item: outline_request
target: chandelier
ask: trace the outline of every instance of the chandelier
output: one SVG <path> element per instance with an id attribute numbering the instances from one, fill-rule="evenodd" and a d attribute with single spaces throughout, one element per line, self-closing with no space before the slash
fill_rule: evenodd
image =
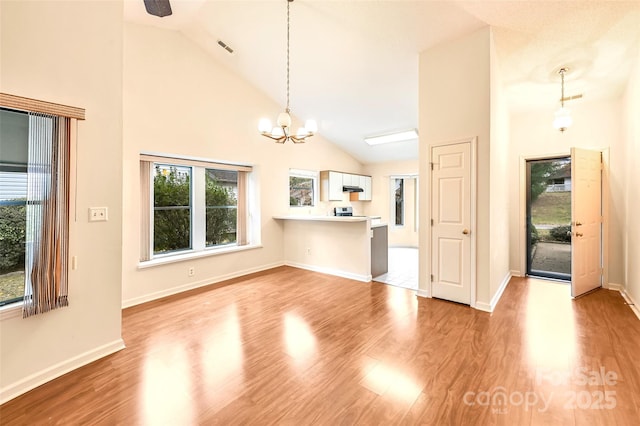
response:
<path id="1" fill-rule="evenodd" d="M 568 68 L 562 67 L 558 72 L 561 77 L 561 108 L 555 112 L 555 117 L 553 123 L 553 127 L 563 132 L 572 125 L 573 121 L 569 110 L 563 106 L 566 99 L 564 92 L 564 75 L 568 72 Z"/>
<path id="2" fill-rule="evenodd" d="M 259 121 L 258 129 L 262 135 L 271 139 L 278 143 L 284 143 L 288 141 L 295 143 L 304 143 L 306 139 L 314 135 L 317 131 L 317 123 L 313 120 L 307 120 L 304 127 L 298 128 L 295 135 L 291 134 L 290 97 L 290 89 L 289 85 L 290 79 L 290 61 L 289 57 L 290 47 L 290 4 L 294 0 L 287 0 L 287 49 L 286 70 L 287 74 L 286 83 L 286 107 L 285 112 L 280 113 L 277 118 L 277 126 L 273 127 L 269 119 L 264 118 Z"/>

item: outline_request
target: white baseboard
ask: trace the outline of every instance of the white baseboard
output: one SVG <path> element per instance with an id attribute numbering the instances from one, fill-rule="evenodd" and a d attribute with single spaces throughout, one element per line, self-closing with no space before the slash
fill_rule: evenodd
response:
<path id="1" fill-rule="evenodd" d="M 491 305 L 484 302 L 476 302 L 475 306 L 474 307 L 475 309 L 486 312 L 491 313 L 493 312 L 493 308 L 492 310 Z"/>
<path id="2" fill-rule="evenodd" d="M 125 345 L 122 339 L 118 339 L 112 342 L 93 349 L 40 371 L 5 387 L 0 390 L 0 405 L 41 385 L 92 362 L 125 348 Z"/>
<path id="3" fill-rule="evenodd" d="M 418 289 L 416 292 L 416 295 L 420 297 L 429 298 L 431 298 L 431 296 L 428 291 L 422 289 Z"/>
<path id="4" fill-rule="evenodd" d="M 624 290 L 624 286 L 621 284 L 615 283 L 611 283 L 611 282 L 604 285 L 602 287 L 610 290 L 618 291 L 622 293 Z"/>
<path id="5" fill-rule="evenodd" d="M 509 271 L 502 280 L 498 289 L 492 298 L 489 304 L 482 302 L 476 302 L 475 309 L 487 312 L 492 313 L 497 305 L 512 276 L 512 271 Z"/>
<path id="6" fill-rule="evenodd" d="M 223 281 L 266 270 L 285 265 L 285 262 L 276 262 L 264 265 L 239 271 L 235 271 L 231 273 L 215 277 L 205 279 L 179 286 L 170 288 L 136 297 L 125 300 L 123 300 L 122 305 L 123 309 L 176 294 L 186 291 L 201 287 L 218 283 Z"/>
<path id="7" fill-rule="evenodd" d="M 520 273 L 522 272 L 518 270 L 512 270 L 510 271 L 511 277 L 524 277 L 524 274 Z"/>
<path id="8" fill-rule="evenodd" d="M 497 305 L 510 281 L 511 277 L 513 276 L 511 272 L 508 272 L 503 279 L 497 291 L 493 297 L 491 301 L 491 310 L 493 313 L 493 311 Z"/>
<path id="9" fill-rule="evenodd" d="M 364 282 L 372 282 L 372 275 L 366 275 L 356 274 L 344 271 L 331 268 L 323 267 L 318 266 L 299 263 L 297 262 L 285 261 L 285 265 L 298 268 L 340 277 Z"/>
<path id="10" fill-rule="evenodd" d="M 638 318 L 640 321 L 640 310 L 637 303 L 636 302 L 626 291 L 622 290 L 623 291 L 619 291 L 625 300 L 629 305 L 629 306 Z"/>

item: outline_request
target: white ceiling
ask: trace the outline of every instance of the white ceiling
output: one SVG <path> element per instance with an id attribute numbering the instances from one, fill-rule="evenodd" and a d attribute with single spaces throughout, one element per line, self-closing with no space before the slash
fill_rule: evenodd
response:
<path id="1" fill-rule="evenodd" d="M 571 102 L 620 97 L 632 67 L 640 35 L 640 1 L 496 1 L 296 0 L 291 6 L 291 112 L 302 121 L 312 117 L 318 121 L 320 133 L 364 163 L 418 158 L 418 140 L 371 147 L 363 142 L 363 137 L 418 127 L 418 57 L 420 52 L 445 41 L 455 39 L 487 25 L 492 25 L 502 75 L 512 111 L 549 108 L 550 117 L 558 105 L 560 86 L 557 71 L 561 66 L 568 66 L 566 94 L 584 93 L 584 99 Z M 171 0 L 173 15 L 163 18 L 147 15 L 142 0 L 125 0 L 125 20 L 179 31 L 277 102 L 283 110 L 286 102 L 286 0 Z M 220 39 L 236 51 L 230 56 L 216 43 Z M 274 122 L 279 110 L 263 112 Z"/>

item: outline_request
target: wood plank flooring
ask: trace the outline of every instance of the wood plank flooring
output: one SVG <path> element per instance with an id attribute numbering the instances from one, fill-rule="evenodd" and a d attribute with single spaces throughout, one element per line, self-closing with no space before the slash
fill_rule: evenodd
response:
<path id="1" fill-rule="evenodd" d="M 417 298 L 412 291 L 376 283 L 363 283 L 287 267 L 283 267 L 123 310 L 123 337 L 128 348 L 66 375 L 0 406 L 1 425 L 53 424 L 204 425 L 308 425 L 394 425 L 637 425 L 640 418 L 640 322 L 617 292 L 602 290 L 573 301 L 566 285 L 531 279 L 512 279 L 493 315 L 436 299 Z"/>

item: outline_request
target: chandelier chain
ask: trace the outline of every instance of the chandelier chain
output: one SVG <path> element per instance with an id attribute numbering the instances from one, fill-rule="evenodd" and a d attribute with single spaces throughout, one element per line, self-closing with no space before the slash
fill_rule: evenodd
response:
<path id="1" fill-rule="evenodd" d="M 287 75 L 286 88 L 287 94 L 286 92 L 287 97 L 286 102 L 286 112 L 289 113 L 290 111 L 290 2 L 293 0 L 287 0 L 287 52 L 286 67 Z"/>

